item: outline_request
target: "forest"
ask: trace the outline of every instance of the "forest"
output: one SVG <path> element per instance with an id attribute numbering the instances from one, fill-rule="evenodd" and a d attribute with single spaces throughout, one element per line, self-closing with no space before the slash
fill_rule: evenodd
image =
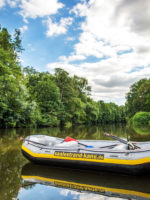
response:
<path id="1" fill-rule="evenodd" d="M 133 126 L 144 126 L 142 125 L 150 126 L 150 79 L 141 79 L 132 85 L 129 92 L 126 96 L 126 104 L 127 118 L 126 118 L 130 123 Z"/>
<path id="2" fill-rule="evenodd" d="M 90 96 L 91 88 L 88 84 L 88 80 L 84 77 L 70 76 L 68 72 L 60 68 L 56 68 L 54 74 L 47 72 L 38 72 L 33 67 L 29 66 L 22 68 L 19 59 L 20 53 L 24 50 L 21 44 L 20 31 L 16 29 L 14 35 L 9 34 L 6 28 L 1 28 L 0 31 L 0 128 L 19 127 L 39 127 L 64 126 L 69 126 L 77 124 L 94 124 L 117 123 L 124 123 L 129 119 L 133 118 L 136 113 L 143 112 L 150 112 L 150 79 L 143 79 L 132 85 L 129 92 L 126 96 L 126 102 L 125 106 L 119 106 L 114 103 L 106 103 L 102 100 L 95 102 Z M 148 116 L 148 124 L 150 120 Z"/>

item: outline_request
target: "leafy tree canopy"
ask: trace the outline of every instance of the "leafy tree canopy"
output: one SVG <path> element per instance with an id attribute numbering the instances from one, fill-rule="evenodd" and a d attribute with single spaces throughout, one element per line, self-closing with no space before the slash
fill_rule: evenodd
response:
<path id="1" fill-rule="evenodd" d="M 70 124 L 83 124 L 112 123 L 125 122 L 125 115 L 124 106 L 120 107 L 113 103 L 105 103 L 102 101 L 96 102 L 90 98 L 91 87 L 88 85 L 88 81 L 85 77 L 70 76 L 68 72 L 60 68 L 56 68 L 54 74 L 50 74 L 49 72 L 38 72 L 32 67 L 28 66 L 22 69 L 19 60 L 19 55 L 23 50 L 21 43 L 20 31 L 16 29 L 14 36 L 11 36 L 5 27 L 0 30 L 0 127 L 17 127 L 40 126 L 54 126 Z M 150 96 L 147 92 L 149 89 L 149 82 L 146 86 L 147 89 L 143 91 L 141 85 L 141 93 L 139 89 L 139 93 L 143 95 L 144 100 L 141 98 L 141 102 L 145 101 L 145 110 L 150 103 Z"/>
<path id="2" fill-rule="evenodd" d="M 126 102 L 127 114 L 128 112 L 129 117 L 131 117 L 136 113 L 141 111 L 145 112 L 149 112 L 150 110 L 150 79 L 142 79 L 132 85 L 130 88 L 130 90 L 126 97 L 127 101 Z"/>

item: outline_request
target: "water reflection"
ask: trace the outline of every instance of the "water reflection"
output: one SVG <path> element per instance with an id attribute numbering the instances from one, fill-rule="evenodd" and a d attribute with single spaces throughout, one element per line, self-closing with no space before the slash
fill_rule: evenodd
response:
<path id="1" fill-rule="evenodd" d="M 134 131 L 138 134 L 143 135 L 149 135 L 150 133 L 150 126 L 144 126 L 140 127 L 138 126 L 134 126 L 132 127 Z"/>
<path id="2" fill-rule="evenodd" d="M 134 130 L 127 126 L 118 126 L 112 125 L 106 126 L 83 126 L 73 127 L 68 129 L 66 128 L 62 129 L 56 128 L 30 129 L 1 129 L 0 132 L 0 200 L 14 200 L 18 198 L 21 200 L 28 199 L 65 199 L 73 199 L 71 198 L 80 199 L 107 199 L 100 193 L 98 194 L 89 190 L 87 194 L 83 189 L 84 192 L 80 192 L 82 190 L 73 189 L 67 187 L 57 186 L 52 186 L 37 184 L 27 184 L 22 188 L 20 188 L 21 182 L 21 171 L 24 164 L 28 162 L 22 155 L 20 150 L 21 148 L 21 143 L 19 140 L 20 136 L 26 137 L 27 135 L 40 134 L 49 135 L 63 138 L 67 136 L 73 137 L 77 139 L 111 139 L 104 136 L 104 132 L 112 133 L 119 137 L 126 138 L 136 141 L 150 141 L 150 134 L 139 134 Z M 57 170 L 53 168 L 52 172 L 56 174 L 62 174 L 66 177 L 63 178 L 69 177 L 71 178 L 69 181 L 75 182 L 87 185 L 88 184 L 92 185 L 96 184 L 96 186 L 101 187 L 112 187 L 119 188 L 119 184 L 122 185 L 121 179 L 125 181 L 123 185 L 128 185 L 128 189 L 123 187 L 123 189 L 128 190 L 132 190 L 144 193 L 149 194 L 148 189 L 150 190 L 148 181 L 148 177 L 144 178 L 129 178 L 131 179 L 123 178 L 116 178 L 119 176 L 104 176 L 98 175 L 99 178 L 95 179 L 92 177 L 97 177 L 97 174 L 93 174 L 89 176 L 89 174 L 85 173 L 84 176 L 80 173 L 70 172 L 68 168 L 66 171 L 69 175 L 65 175 L 65 171 Z M 112 185 L 107 185 L 107 183 L 112 183 Z M 106 184 L 105 185 L 101 185 L 102 182 Z M 109 180 L 115 180 L 110 182 Z M 52 175 L 51 173 L 48 175 Z M 60 177 L 56 177 L 59 179 Z M 135 184 L 135 188 L 133 187 Z M 34 196 L 34 198 L 30 197 Z"/>
<path id="3" fill-rule="evenodd" d="M 52 166 L 50 167 L 46 166 L 34 165 L 30 163 L 24 166 L 22 170 L 22 178 L 24 181 L 22 191 L 18 196 L 20 200 L 29 199 L 32 197 L 32 199 L 43 199 L 43 193 L 44 195 L 44 199 L 88 199 L 86 198 L 95 199 L 107 199 L 106 197 L 112 198 L 115 197 L 114 199 L 118 198 L 127 199 L 150 199 L 150 188 L 149 181 L 150 175 L 146 176 L 130 176 L 118 174 L 107 173 L 96 171 L 97 172 L 83 170 L 64 168 L 60 168 Z M 29 183 L 30 188 L 26 187 Z"/>
<path id="4" fill-rule="evenodd" d="M 24 164 L 26 161 L 22 156 L 20 150 L 21 145 L 18 140 L 14 140 L 14 138 L 10 138 L 6 140 L 6 137 L 2 138 L 1 137 L 0 144 L 0 200 L 10 200 L 14 198 L 18 195 L 18 191 L 21 184 L 20 173 L 21 173 L 21 169 Z"/>
<path id="5" fill-rule="evenodd" d="M 104 136 L 104 132 L 112 133 L 113 134 L 119 137 L 132 140 L 133 139 L 140 141 L 139 136 L 137 135 L 142 135 L 142 140 L 150 140 L 150 128 L 147 127 L 135 129 L 125 125 L 110 125 L 96 126 L 84 125 L 80 125 L 82 126 L 78 126 L 69 128 L 45 128 L 25 129 L 0 129 L 0 138 L 2 138 L 2 137 L 7 139 L 16 138 L 20 136 L 26 137 L 28 135 L 33 135 L 38 134 L 49 135 L 63 138 L 67 136 L 69 136 L 73 137 L 77 139 L 106 139 L 111 139 Z"/>

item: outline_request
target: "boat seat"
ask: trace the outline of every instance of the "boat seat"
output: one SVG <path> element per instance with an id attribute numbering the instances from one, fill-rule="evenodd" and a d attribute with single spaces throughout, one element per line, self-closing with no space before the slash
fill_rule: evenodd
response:
<path id="1" fill-rule="evenodd" d="M 129 150 L 128 145 L 124 144 L 119 144 L 112 149 L 116 150 Z"/>
<path id="2" fill-rule="evenodd" d="M 58 139 L 57 137 L 57 139 L 49 136 L 37 135 L 33 135 L 35 136 L 30 136 L 26 139 L 30 140 L 28 142 L 34 143 L 34 142 L 38 144 L 38 143 L 41 144 L 45 145 L 46 146 L 56 146 L 54 145 L 58 144 L 62 142 L 62 139 Z"/>
<path id="3" fill-rule="evenodd" d="M 69 148 L 67 147 L 73 148 L 78 146 L 78 143 L 76 141 L 64 142 L 66 141 L 59 143 L 53 146 L 58 147 L 63 147 L 61 148 L 65 147 L 63 148 Z"/>
<path id="4" fill-rule="evenodd" d="M 60 141 L 51 141 L 46 144 L 48 146 L 54 146 L 63 142 Z"/>

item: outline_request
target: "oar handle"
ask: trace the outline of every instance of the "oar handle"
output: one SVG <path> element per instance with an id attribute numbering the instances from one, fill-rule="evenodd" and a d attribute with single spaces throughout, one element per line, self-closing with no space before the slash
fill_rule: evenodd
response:
<path id="1" fill-rule="evenodd" d="M 132 148 L 133 149 L 140 149 L 140 147 L 139 147 L 134 144 L 123 139 L 108 133 L 104 133 L 104 135 L 105 135 L 119 141 L 122 143 L 126 144 Z"/>
<path id="2" fill-rule="evenodd" d="M 129 143 L 127 141 L 113 135 L 108 133 L 105 133 L 103 134 L 109 137 L 119 141 L 125 144 Z"/>

